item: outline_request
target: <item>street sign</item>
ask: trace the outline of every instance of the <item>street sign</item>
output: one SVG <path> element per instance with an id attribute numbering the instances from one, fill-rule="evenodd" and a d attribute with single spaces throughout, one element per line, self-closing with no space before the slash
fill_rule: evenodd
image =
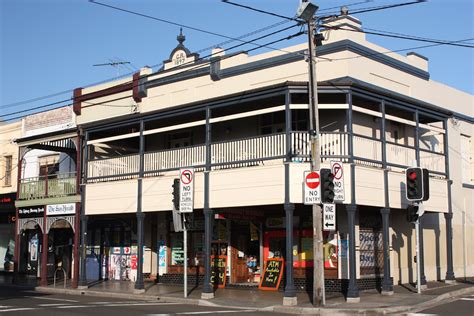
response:
<path id="1" fill-rule="evenodd" d="M 334 187 L 334 201 L 341 202 L 345 201 L 344 186 L 344 174 L 343 165 L 341 162 L 337 161 L 331 161 L 331 171 L 334 176 L 334 181 L 333 179 Z"/>
<path id="2" fill-rule="evenodd" d="M 303 183 L 304 189 L 304 204 L 307 205 L 317 204 L 321 202 L 320 183 L 320 175 L 319 171 L 304 171 L 304 179 Z"/>
<path id="3" fill-rule="evenodd" d="M 334 231 L 336 228 L 336 205 L 334 204 L 323 204 L 323 230 L 326 231 Z"/>
<path id="4" fill-rule="evenodd" d="M 194 168 L 188 168 L 184 169 L 180 169 L 180 200 L 179 209 L 180 213 L 192 213 L 194 206 Z"/>

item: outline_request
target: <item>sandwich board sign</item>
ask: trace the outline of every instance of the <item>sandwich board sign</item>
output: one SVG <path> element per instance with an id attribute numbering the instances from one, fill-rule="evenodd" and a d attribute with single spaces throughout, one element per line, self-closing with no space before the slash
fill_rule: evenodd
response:
<path id="1" fill-rule="evenodd" d="M 179 209 L 180 213 L 192 213 L 194 206 L 194 168 L 187 168 L 183 169 L 180 169 L 180 200 Z"/>
<path id="2" fill-rule="evenodd" d="M 311 205 L 321 203 L 320 182 L 320 171 L 305 171 L 304 174 L 303 184 L 304 188 L 304 205 Z"/>
<path id="3" fill-rule="evenodd" d="M 338 161 L 331 161 L 331 172 L 334 176 L 333 182 L 334 184 L 334 201 L 341 202 L 345 201 L 344 186 L 344 171 L 342 162 Z"/>

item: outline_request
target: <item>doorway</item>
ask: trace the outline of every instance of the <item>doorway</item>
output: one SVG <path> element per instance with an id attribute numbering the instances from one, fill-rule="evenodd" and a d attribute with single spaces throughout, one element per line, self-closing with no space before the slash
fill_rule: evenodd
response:
<path id="1" fill-rule="evenodd" d="M 258 284 L 260 280 L 260 252 L 261 244 L 260 231 L 259 226 L 250 221 L 231 220 L 231 283 L 238 284 Z"/>

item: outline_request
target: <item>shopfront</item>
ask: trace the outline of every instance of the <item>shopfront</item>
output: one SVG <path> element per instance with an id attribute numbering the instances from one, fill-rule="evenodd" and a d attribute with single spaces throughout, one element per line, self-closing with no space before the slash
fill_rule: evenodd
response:
<path id="1" fill-rule="evenodd" d="M 18 230 L 20 246 L 19 247 L 19 272 L 31 277 L 40 277 L 42 245 L 43 243 L 44 221 L 44 206 L 31 206 L 33 207 L 21 208 L 18 209 Z"/>
<path id="2" fill-rule="evenodd" d="M 267 260 L 278 258 L 286 259 L 286 233 L 284 213 L 282 207 L 275 207 L 221 209 L 214 212 L 211 248 L 211 257 L 218 258 L 226 262 L 226 286 L 258 286 Z M 294 276 L 298 286 L 302 289 L 312 283 L 313 265 L 313 250 L 312 221 L 311 212 L 303 206 L 295 212 L 294 220 L 293 259 Z M 188 235 L 188 278 L 194 281 L 196 276 L 202 279 L 204 272 L 204 218 L 201 210 L 196 210 L 193 215 Z M 162 260 L 164 273 L 162 280 L 167 283 L 182 282 L 184 259 L 183 232 L 173 232 L 173 226 L 170 220 L 168 243 L 163 243 L 162 248 L 166 250 Z M 346 241 L 341 239 L 336 231 L 332 232 L 324 232 L 324 263 L 326 279 L 340 279 L 340 265 L 339 258 L 347 249 Z"/>
<path id="3" fill-rule="evenodd" d="M 13 260 L 15 244 L 15 233 L 16 211 L 14 203 L 16 197 L 16 193 L 11 193 L 7 194 L 1 194 L 0 197 L 0 271 L 13 272 Z"/>

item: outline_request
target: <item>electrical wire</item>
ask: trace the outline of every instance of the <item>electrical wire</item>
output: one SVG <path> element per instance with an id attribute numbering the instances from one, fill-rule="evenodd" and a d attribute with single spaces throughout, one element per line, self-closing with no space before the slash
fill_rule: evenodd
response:
<path id="1" fill-rule="evenodd" d="M 270 45 L 299 36 L 305 33 L 301 31 L 299 32 L 276 40 L 266 44 L 255 46 L 257 47 L 252 48 L 242 52 L 248 53 L 255 50 L 266 47 L 268 45 Z M 204 63 L 200 63 L 194 67 L 186 69 L 183 71 L 169 75 L 169 76 L 162 77 L 159 79 L 167 78 L 171 78 L 183 74 L 183 73 L 192 71 L 207 65 L 211 63 L 210 59 Z M 274 35 L 278 33 L 297 26 L 296 24 L 291 26 L 260 37 L 255 40 Z M 23 115 L 15 117 L 4 120 L 1 122 L 6 122 L 14 120 L 19 119 L 32 114 Z M 35 114 L 41 113 L 52 110 L 72 105 L 68 104 L 43 111 L 34 113 Z M 3 116 L 8 116 L 12 115 L 31 111 L 34 109 L 29 109 L 8 114 Z M 238 55 L 233 54 L 231 55 L 226 55 L 222 56 L 221 60 L 224 59 L 231 58 Z M 36 109 L 52 106 L 60 102 L 54 102 L 56 103 L 49 104 L 39 107 L 33 108 Z M 162 73 L 154 73 L 147 75 L 141 77 L 144 78 L 161 74 Z M 230 49 L 250 43 L 250 41 L 239 44 Z M 186 64 L 177 67 L 170 69 L 170 71 L 174 71 Z M 185 64 L 195 63 L 197 61 L 190 61 Z M 73 99 L 71 99 L 60 101 L 61 102 L 69 101 Z M 122 83 L 122 85 L 128 83 Z M 96 104 L 99 105 L 104 105 L 102 104 Z M 129 81 L 129 83 L 134 81 Z M 212 56 L 213 54 L 208 55 Z M 202 59 L 206 57 L 200 58 Z"/>
<path id="2" fill-rule="evenodd" d="M 358 14 L 370 12 L 382 10 L 394 8 L 405 6 L 422 3 L 428 1 L 426 0 L 419 0 L 415 1 L 400 3 L 388 5 L 384 5 L 371 7 L 361 8 L 357 10 L 353 11 L 349 11 L 350 16 L 351 15 Z M 324 19 L 330 17 L 338 17 L 340 16 L 339 11 L 335 11 L 332 13 L 328 13 L 328 15 L 319 17 L 319 19 Z"/>
<path id="3" fill-rule="evenodd" d="M 283 18 L 292 21 L 301 22 L 299 19 L 295 18 L 293 18 L 282 15 L 268 11 L 260 9 L 255 8 L 250 6 L 240 4 L 232 2 L 228 0 L 220 0 L 224 3 L 239 7 L 247 9 L 253 11 L 276 17 Z"/>
<path id="4" fill-rule="evenodd" d="M 22 101 L 12 103 L 3 105 L 0 105 L 0 109 L 8 108 L 13 106 L 26 104 L 37 101 L 51 98 L 52 97 L 62 95 L 68 93 L 72 93 L 74 89 L 70 89 L 56 93 Z M 239 40 L 268 30 L 281 25 L 290 22 L 287 20 L 285 20 L 256 30 L 242 35 L 236 38 Z M 125 74 L 106 79 L 86 85 L 83 85 L 83 88 L 91 87 L 112 81 L 122 79 L 131 76 L 136 72 L 130 72 Z M 216 47 L 220 47 L 236 41 L 231 39 L 226 41 L 219 43 L 213 45 L 199 50 L 194 53 L 200 53 L 211 49 Z M 162 62 L 148 67 L 155 68 L 159 67 L 163 65 Z M 268 47 L 268 48 L 284 52 L 288 52 L 281 49 Z"/>
<path id="5" fill-rule="evenodd" d="M 374 32 L 350 28 L 346 28 L 338 26 L 324 25 L 320 25 L 322 27 L 334 30 L 341 30 L 362 33 L 380 36 L 393 38 L 410 40 L 424 42 L 449 45 L 461 47 L 474 48 L 474 45 L 469 45 L 456 43 L 456 41 L 440 40 L 431 39 L 402 35 L 386 34 L 378 32 Z"/>

